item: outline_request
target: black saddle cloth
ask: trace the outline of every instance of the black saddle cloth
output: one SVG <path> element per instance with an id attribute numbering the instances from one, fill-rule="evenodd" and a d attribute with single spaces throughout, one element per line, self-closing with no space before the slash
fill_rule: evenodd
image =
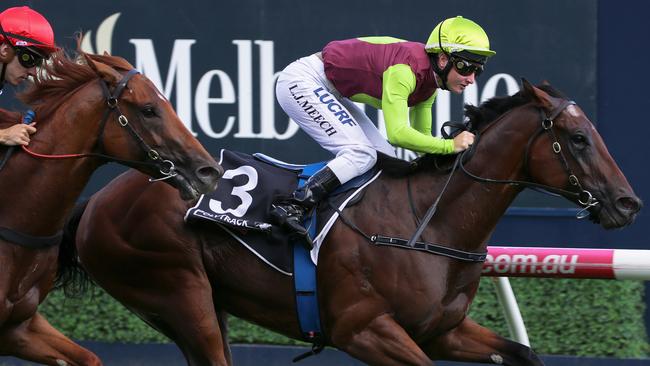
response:
<path id="1" fill-rule="evenodd" d="M 305 180 L 325 165 L 324 162 L 308 165 L 287 164 L 259 154 L 251 155 L 222 149 L 220 162 L 225 172 L 216 190 L 200 197 L 199 202 L 186 213 L 185 220 L 189 223 L 210 223 L 219 225 L 240 243 L 273 268 L 288 275 L 292 273 L 291 244 L 301 244 L 290 241 L 284 229 L 271 225 L 268 218 L 272 203 L 288 197 L 298 186 L 300 179 Z M 316 211 L 318 220 L 314 220 L 310 217 L 304 220 L 314 228 L 312 238 L 316 237 L 323 227 L 336 212 L 332 207 L 340 207 L 351 196 L 373 177 L 377 175 L 377 170 L 372 170 L 367 173 L 350 181 L 331 194 L 329 198 L 321 203 Z"/>

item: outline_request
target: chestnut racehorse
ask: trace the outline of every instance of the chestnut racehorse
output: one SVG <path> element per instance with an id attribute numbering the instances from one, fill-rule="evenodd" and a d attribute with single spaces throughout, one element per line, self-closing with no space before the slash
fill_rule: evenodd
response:
<path id="1" fill-rule="evenodd" d="M 0 149 L 0 270 L 0 355 L 9 355 L 49 365 L 101 365 L 97 356 L 73 342 L 51 326 L 36 309 L 52 289 L 57 272 L 57 261 L 63 225 L 92 174 L 100 165 L 113 161 L 133 167 L 154 178 L 161 179 L 177 188 L 184 198 L 193 198 L 216 187 L 216 182 L 222 173 L 222 169 L 183 125 L 170 104 L 147 78 L 135 71 L 127 61 L 119 57 L 90 55 L 79 51 L 79 59 L 71 59 L 60 50 L 44 67 L 47 73 L 38 77 L 33 86 L 19 97 L 35 110 L 38 131 L 33 135 L 28 148 L 4 147 Z M 20 114 L 1 110 L 0 119 L 3 127 L 20 122 Z M 174 189 L 174 199 L 182 199 Z"/>
<path id="2" fill-rule="evenodd" d="M 522 90 L 511 97 L 494 98 L 477 107 L 466 107 L 472 129 L 480 135 L 469 160 L 461 160 L 455 173 L 437 167 L 451 167 L 455 157 L 424 156 L 416 160 L 408 174 L 387 170 L 367 187 L 362 201 L 342 211 L 346 220 L 336 222 L 321 246 L 317 269 L 320 315 L 326 343 L 370 365 L 432 365 L 435 359 L 515 365 L 543 365 L 532 349 L 504 338 L 472 321 L 466 314 L 478 288 L 483 263 L 464 261 L 404 248 L 373 245 L 368 240 L 374 233 L 407 240 L 415 233 L 419 222 L 425 224 L 420 240 L 479 255 L 486 251 L 487 241 L 496 224 L 517 194 L 527 186 L 558 193 L 581 206 L 606 229 L 630 225 L 642 205 L 606 148 L 599 134 L 581 109 L 547 84 L 535 87 L 524 81 Z M 189 204 L 179 199 L 169 186 L 150 183 L 139 173 L 130 170 L 96 193 L 71 221 L 81 264 L 98 284 L 143 319 L 177 343 L 190 365 L 231 365 L 225 314 L 229 313 L 290 337 L 301 339 L 291 277 L 269 267 L 219 227 L 189 226 L 183 218 Z M 448 177 L 452 176 L 431 220 L 420 219 L 441 193 Z M 121 263 L 118 271 L 112 263 Z"/>

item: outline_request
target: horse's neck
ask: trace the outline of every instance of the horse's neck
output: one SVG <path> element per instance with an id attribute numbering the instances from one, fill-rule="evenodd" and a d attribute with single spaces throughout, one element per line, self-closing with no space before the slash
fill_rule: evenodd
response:
<path id="1" fill-rule="evenodd" d="M 439 204 L 437 211 L 423 235 L 425 240 L 468 250 L 479 250 L 485 246 L 487 240 L 501 217 L 521 189 L 511 185 L 478 182 L 470 178 L 458 169 L 455 173 Z M 496 122 L 481 139 L 471 160 L 465 164 L 465 168 L 474 175 L 481 177 L 504 180 L 522 180 L 525 151 L 528 140 L 536 128 L 532 122 L 516 121 L 513 114 L 509 119 Z M 422 216 L 440 194 L 443 186 L 448 176 L 439 173 L 423 172 L 412 178 L 417 210 Z M 530 118 L 536 118 L 531 112 Z"/>
<path id="2" fill-rule="evenodd" d="M 51 235 L 60 230 L 67 215 L 89 180 L 92 173 L 99 165 L 91 159 L 47 159 L 32 157 L 17 147 L 0 173 L 0 226 L 37 236 Z M 77 126 L 71 129 L 62 118 L 63 113 L 57 113 L 51 120 L 41 122 L 28 147 L 32 151 L 44 154 L 56 154 L 88 152 L 89 143 L 94 141 L 95 135 L 90 139 L 83 139 L 81 132 L 91 134 L 89 126 Z"/>

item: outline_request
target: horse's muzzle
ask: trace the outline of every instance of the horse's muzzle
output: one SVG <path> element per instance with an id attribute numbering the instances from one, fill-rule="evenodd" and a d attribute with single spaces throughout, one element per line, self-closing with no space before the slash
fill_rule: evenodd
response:
<path id="1" fill-rule="evenodd" d="M 624 195 L 616 198 L 611 202 L 607 202 L 605 207 L 599 209 L 597 215 L 592 215 L 594 222 L 599 223 L 606 229 L 622 228 L 633 223 L 637 214 L 641 209 L 643 205 L 641 200 L 637 197 L 633 195 Z"/>
<path id="2" fill-rule="evenodd" d="M 189 200 L 198 198 L 202 194 L 210 192 L 216 189 L 218 180 L 223 174 L 223 168 L 217 164 L 213 164 L 211 165 L 203 165 L 196 168 L 190 173 L 182 169 L 177 170 L 178 174 L 171 179 L 169 183 L 179 190 L 180 195 L 183 200 Z"/>
<path id="3" fill-rule="evenodd" d="M 224 172 L 223 168 L 220 165 L 217 164 L 213 165 L 208 165 L 199 167 L 195 171 L 195 175 L 200 183 L 198 189 L 199 192 L 203 194 L 210 192 L 216 189 L 219 178 L 223 176 Z"/>
<path id="4" fill-rule="evenodd" d="M 625 197 L 621 197 L 617 199 L 615 204 L 618 210 L 622 212 L 627 212 L 632 215 L 634 215 L 640 211 L 643 205 L 641 200 L 637 197 L 631 197 L 627 196 Z"/>

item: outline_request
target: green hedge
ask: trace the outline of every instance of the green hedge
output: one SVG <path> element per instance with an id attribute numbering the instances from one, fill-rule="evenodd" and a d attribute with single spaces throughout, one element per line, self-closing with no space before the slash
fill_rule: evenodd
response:
<path id="1" fill-rule="evenodd" d="M 644 325 L 643 283 L 634 281 L 528 279 L 510 279 L 521 309 L 533 348 L 540 354 L 549 354 L 587 356 L 608 356 L 630 358 L 646 358 L 650 352 Z M 67 299 L 59 292 L 52 293 L 41 307 L 41 311 L 55 327 L 74 339 L 134 343 L 170 341 L 157 333 L 100 290 L 96 290 L 94 295 L 79 299 Z M 507 337 L 508 333 L 502 310 L 497 302 L 492 279 L 483 279 L 477 296 L 469 314 L 481 324 Z M 235 343 L 301 344 L 283 336 L 265 330 L 239 319 L 231 318 L 230 327 L 230 339 Z"/>

